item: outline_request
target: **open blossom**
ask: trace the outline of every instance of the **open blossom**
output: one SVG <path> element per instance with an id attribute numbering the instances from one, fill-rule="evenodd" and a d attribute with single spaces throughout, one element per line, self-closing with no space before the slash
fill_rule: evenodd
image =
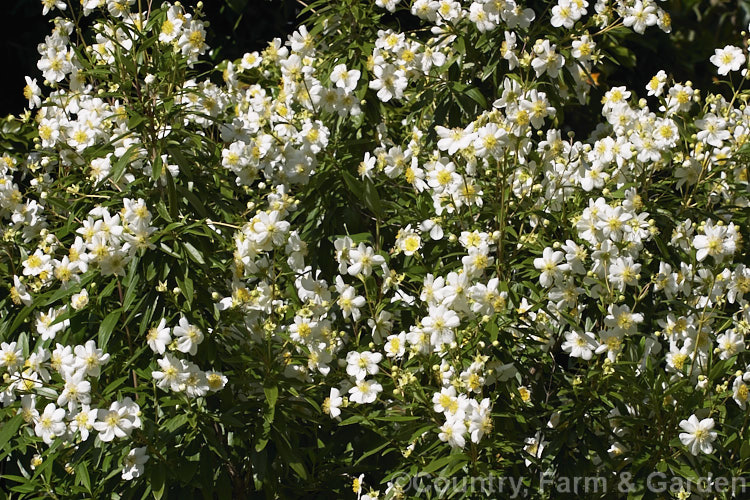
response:
<path id="1" fill-rule="evenodd" d="M 347 92 L 351 92 L 355 89 L 361 74 L 359 70 L 349 69 L 343 64 L 337 64 L 334 68 L 331 74 L 331 82 L 335 84 L 337 88 L 342 88 Z"/>
<path id="2" fill-rule="evenodd" d="M 131 480 L 141 476 L 145 470 L 144 464 L 150 459 L 146 447 L 139 447 L 130 450 L 123 460 L 122 480 Z"/>
<path id="3" fill-rule="evenodd" d="M 585 360 L 590 360 L 594 351 L 598 348 L 599 345 L 591 332 L 586 332 L 572 331 L 565 334 L 566 341 L 561 346 L 564 351 L 569 353 L 571 357 L 579 357 Z"/>
<path id="4" fill-rule="evenodd" d="M 183 370 L 179 359 L 168 353 L 167 353 L 164 358 L 157 360 L 160 370 L 152 371 L 152 376 L 157 382 L 157 386 L 165 390 L 169 389 L 176 392 L 181 391 L 181 386 L 187 377 Z"/>
<path id="5" fill-rule="evenodd" d="M 147 342 L 150 348 L 155 352 L 159 354 L 164 354 L 166 348 L 172 341 L 170 330 L 166 325 L 166 321 L 163 317 L 159 322 L 157 326 L 151 327 L 147 332 Z"/>
<path id="6" fill-rule="evenodd" d="M 465 435 L 467 431 L 467 428 L 464 422 L 465 415 L 463 411 L 460 411 L 454 415 L 449 414 L 446 419 L 446 421 L 440 428 L 439 438 L 440 440 L 448 443 L 452 448 L 463 448 L 466 442 Z"/>
<path id="7" fill-rule="evenodd" d="M 715 49 L 715 54 L 710 58 L 710 62 L 716 66 L 717 66 L 719 75 L 726 75 L 731 71 L 738 71 L 746 61 L 746 57 L 741 48 L 730 45 L 726 45 L 723 49 Z"/>
<path id="8" fill-rule="evenodd" d="M 361 314 L 360 309 L 367 303 L 365 298 L 356 294 L 356 290 L 353 286 L 345 284 L 340 276 L 336 276 L 336 286 L 337 290 L 340 294 L 337 303 L 341 309 L 344 318 L 351 316 L 354 321 L 358 321 Z"/>
<path id="9" fill-rule="evenodd" d="M 652 26 L 658 23 L 657 8 L 651 1 L 647 0 L 645 1 L 637 0 L 634 4 L 626 10 L 626 14 L 623 19 L 623 23 L 625 26 L 632 27 L 635 32 L 642 34 L 648 26 Z"/>
<path id="10" fill-rule="evenodd" d="M 99 432 L 98 437 L 104 442 L 112 441 L 115 437 L 120 438 L 128 436 L 137 425 L 132 415 L 128 405 L 115 401 L 110 406 L 109 410 L 99 409 L 96 421 L 93 426 L 95 430 Z"/>
<path id="11" fill-rule="evenodd" d="M 586 8 L 589 4 L 585 0 L 581 1 L 577 0 L 559 0 L 556 6 L 552 7 L 552 17 L 550 21 L 551 25 L 555 27 L 560 27 L 562 26 L 568 29 L 572 29 L 576 21 L 580 19 L 582 15 L 586 13 Z"/>
<path id="12" fill-rule="evenodd" d="M 540 284 L 545 287 L 549 287 L 553 285 L 555 280 L 560 278 L 562 274 L 570 269 L 570 265 L 566 263 L 562 263 L 566 255 L 561 251 L 555 251 L 550 247 L 546 247 L 543 252 L 543 256 L 539 258 L 535 258 L 533 263 L 535 268 L 541 271 L 540 279 Z"/>
<path id="13" fill-rule="evenodd" d="M 423 331 L 430 336 L 430 342 L 435 348 L 439 348 L 444 344 L 450 344 L 455 338 L 454 330 L 460 323 L 460 319 L 456 312 L 443 305 L 431 306 L 429 309 L 429 315 L 422 320 Z"/>
<path id="14" fill-rule="evenodd" d="M 720 353 L 719 358 L 723 360 L 731 357 L 745 350 L 745 340 L 742 334 L 739 333 L 734 330 L 729 330 L 721 334 L 716 339 Z"/>
<path id="15" fill-rule="evenodd" d="M 696 258 L 699 262 L 704 260 L 708 255 L 720 260 L 725 252 L 725 238 L 727 234 L 727 230 L 726 226 L 712 224 L 710 220 L 705 226 L 703 235 L 694 236 L 693 245 L 696 250 Z"/>
<path id="16" fill-rule="evenodd" d="M 24 362 L 22 349 L 19 349 L 15 341 L 10 343 L 2 342 L 0 345 L 0 368 L 4 368 L 9 372 L 11 372 L 23 365 Z"/>
<path id="17" fill-rule="evenodd" d="M 82 289 L 80 293 L 74 294 L 71 298 L 71 306 L 74 310 L 78 311 L 84 308 L 88 305 L 89 301 L 89 295 L 86 289 Z"/>
<path id="18" fill-rule="evenodd" d="M 18 276 L 14 275 L 13 280 L 13 285 L 10 290 L 10 297 L 13 302 L 18 305 L 22 303 L 27 306 L 31 305 L 33 301 L 31 296 L 26 287 L 20 280 Z"/>
<path id="19" fill-rule="evenodd" d="M 400 99 L 403 95 L 403 90 L 407 87 L 408 83 L 405 72 L 401 69 L 397 69 L 391 64 L 375 65 L 373 73 L 376 79 L 369 81 L 369 88 L 377 91 L 377 96 L 382 102 L 387 102 L 393 99 Z"/>
<path id="20" fill-rule="evenodd" d="M 351 401 L 360 404 L 365 404 L 374 402 L 378 395 L 383 389 L 381 384 L 371 380 L 359 380 L 349 391 Z"/>
<path id="21" fill-rule="evenodd" d="M 553 78 L 557 77 L 559 71 L 565 63 L 565 58 L 556 52 L 556 45 L 551 44 L 549 40 L 546 39 L 542 40 L 538 40 L 533 47 L 534 52 L 536 56 L 531 63 L 538 78 L 546 72 L 549 76 Z"/>
<path id="22" fill-rule="evenodd" d="M 391 335 L 387 337 L 386 342 L 384 348 L 387 357 L 399 359 L 405 354 L 406 342 L 406 335 L 405 331 L 400 333 Z"/>
<path id="23" fill-rule="evenodd" d="M 352 249 L 349 253 L 349 257 L 351 264 L 348 268 L 347 272 L 352 276 L 355 276 L 361 274 L 368 276 L 372 273 L 373 267 L 383 265 L 385 261 L 384 257 L 375 253 L 373 248 L 368 246 L 363 243 L 360 243 L 357 248 Z"/>
<path id="24" fill-rule="evenodd" d="M 329 397 L 326 398 L 323 404 L 323 411 L 329 414 L 331 418 L 336 418 L 340 416 L 341 412 L 340 406 L 341 406 L 343 402 L 343 398 L 341 397 L 339 389 L 335 388 L 331 388 Z"/>
<path id="25" fill-rule="evenodd" d="M 733 395 L 733 399 L 742 410 L 745 410 L 750 394 L 750 386 L 748 386 L 748 382 L 750 382 L 750 372 L 746 372 L 736 377 L 732 387 Z"/>
<path id="26" fill-rule="evenodd" d="M 346 360 L 347 362 L 347 373 L 358 380 L 362 380 L 368 375 L 373 375 L 379 372 L 378 364 L 382 359 L 382 354 L 375 352 L 375 353 L 367 351 L 361 352 L 352 351 L 347 354 Z"/>
<path id="27" fill-rule="evenodd" d="M 204 339 L 204 334 L 197 326 L 190 324 L 186 318 L 182 317 L 177 326 L 174 327 L 173 331 L 175 338 L 177 341 L 177 349 L 178 351 L 192 355 L 196 355 L 198 346 Z M 155 347 L 159 347 L 157 343 Z"/>
<path id="28" fill-rule="evenodd" d="M 686 446 L 693 455 L 697 455 L 701 452 L 708 454 L 713 452 L 712 442 L 717 438 L 717 432 L 713 431 L 715 421 L 711 418 L 707 418 L 699 421 L 696 415 L 692 415 L 686 420 L 682 420 L 679 425 L 684 432 L 679 434 L 680 441 Z"/>
<path id="29" fill-rule="evenodd" d="M 91 400 L 90 394 L 91 386 L 90 382 L 84 380 L 85 371 L 77 371 L 67 376 L 63 392 L 60 395 L 57 400 L 57 404 L 61 406 L 67 404 L 70 411 L 73 411 L 80 404 L 88 405 Z"/>
<path id="30" fill-rule="evenodd" d="M 56 407 L 54 403 L 49 403 L 45 408 L 44 412 L 39 416 L 34 429 L 37 436 L 42 438 L 46 444 L 51 444 L 52 440 L 61 435 L 65 432 L 66 426 L 63 420 L 66 413 L 64 409 Z"/>
<path id="31" fill-rule="evenodd" d="M 104 353 L 102 349 L 96 347 L 95 341 L 90 340 L 84 345 L 77 345 L 74 350 L 76 357 L 74 365 L 74 370 L 82 370 L 88 376 L 98 377 L 101 372 L 101 366 L 109 361 L 110 357 L 110 353 Z"/>
<path id="32" fill-rule="evenodd" d="M 41 336 L 42 340 L 47 340 L 55 338 L 56 335 L 70 325 L 70 320 L 66 319 L 58 322 L 56 318 L 64 313 L 64 308 L 56 310 L 51 307 L 46 313 L 42 312 L 37 313 L 36 324 L 37 333 Z"/>

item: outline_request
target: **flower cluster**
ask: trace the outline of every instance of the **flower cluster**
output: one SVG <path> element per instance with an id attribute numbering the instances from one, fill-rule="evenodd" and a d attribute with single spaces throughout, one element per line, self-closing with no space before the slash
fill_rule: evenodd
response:
<path id="1" fill-rule="evenodd" d="M 66 10 L 38 51 L 45 86 L 26 78 L 29 110 L 16 124 L 32 136 L 28 150 L 10 150 L 0 158 L 0 274 L 9 292 L 0 302 L 0 420 L 16 470 L 9 476 L 61 495 L 164 494 L 166 477 L 170 495 L 201 489 L 206 497 L 240 495 L 252 488 L 340 488 L 342 471 L 376 470 L 379 455 L 400 454 L 400 465 L 379 475 L 387 496 L 401 498 L 403 485 L 389 481 L 405 470 L 475 473 L 490 462 L 505 472 L 538 468 L 538 478 L 565 474 L 562 452 L 584 471 L 600 474 L 660 465 L 684 472 L 697 463 L 689 455 L 724 453 L 745 461 L 749 374 L 745 335 L 750 331 L 750 268 L 742 248 L 747 234 L 747 144 L 750 132 L 745 49 L 729 44 L 710 58 L 721 76 L 740 72 L 743 81 L 723 95 L 704 92 L 659 70 L 642 89 L 607 80 L 609 62 L 628 55 L 618 43 L 653 26 L 670 32 L 670 16 L 652 0 L 557 0 L 542 12 L 518 1 L 379 0 L 373 5 L 311 5 L 312 24 L 204 73 L 208 25 L 178 3 L 140 11 L 133 0 L 87 0 L 76 6 L 43 1 L 44 14 Z M 37 471 L 54 463 L 76 478 L 56 485 Z M 398 10 L 421 28 L 402 30 L 391 21 Z M 594 124 L 567 123 L 581 109 L 597 117 Z M 351 484 L 358 497 L 379 498 L 376 486 L 362 496 L 362 474 Z"/>

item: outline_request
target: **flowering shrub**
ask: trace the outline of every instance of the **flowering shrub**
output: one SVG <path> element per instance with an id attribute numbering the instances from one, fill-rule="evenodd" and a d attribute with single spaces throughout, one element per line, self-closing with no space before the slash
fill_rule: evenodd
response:
<path id="1" fill-rule="evenodd" d="M 750 113 L 745 106 L 746 51 L 738 46 L 719 47 L 711 61 L 725 82 L 711 95 L 658 71 L 644 88 L 627 88 L 607 79 L 613 68 L 635 62 L 626 42 L 654 30 L 671 31 L 669 15 L 651 0 L 529 2 L 444 0 L 312 2 L 308 26 L 256 53 L 213 67 L 203 62 L 208 50 L 201 11 L 129 0 L 85 0 L 78 6 L 44 0 L 42 9 L 55 17 L 53 31 L 38 48 L 44 84 L 27 78 L 28 114 L 4 121 L 0 178 L 1 276 L 7 292 L 0 300 L 0 426 L 3 489 L 25 496 L 174 497 L 180 494 L 237 499 L 261 491 L 281 497 L 323 495 L 400 498 L 415 494 L 401 479 L 422 474 L 456 477 L 495 474 L 521 478 L 528 494 L 544 498 L 543 481 L 583 475 L 612 478 L 627 470 L 632 497 L 645 494 L 653 471 L 687 479 L 684 498 L 700 476 L 740 476 L 748 466 L 747 405 L 750 377 L 744 337 L 749 328 L 750 271 L 742 243 L 747 238 Z"/>

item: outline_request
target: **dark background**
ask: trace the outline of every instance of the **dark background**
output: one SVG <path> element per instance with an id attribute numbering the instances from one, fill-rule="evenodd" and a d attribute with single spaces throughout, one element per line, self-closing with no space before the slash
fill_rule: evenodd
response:
<path id="1" fill-rule="evenodd" d="M 211 57 L 215 61 L 238 58 L 250 51 L 263 49 L 268 41 L 275 37 L 285 38 L 296 26 L 295 20 L 304 6 L 296 0 L 204 0 L 204 20 L 210 23 L 207 33 L 207 43 L 214 52 Z M 0 0 L 0 59 L 2 63 L 0 74 L 0 116 L 22 113 L 28 102 L 23 96 L 23 89 L 26 84 L 24 76 L 34 77 L 41 86 L 43 79 L 36 65 L 39 58 L 37 47 L 51 31 L 53 14 L 42 16 L 41 0 Z M 192 10 L 199 0 L 182 0 L 181 3 Z M 93 12 L 89 17 L 93 19 L 97 16 Z M 78 0 L 74 0 L 75 5 L 79 4 Z"/>
<path id="2" fill-rule="evenodd" d="M 750 0 L 670 0 L 658 3 L 672 15 L 673 31 L 671 36 L 663 34 L 656 27 L 648 28 L 647 37 L 636 35 L 629 36 L 628 44 L 636 53 L 637 67 L 612 67 L 606 73 L 610 82 L 621 82 L 641 95 L 648 80 L 660 69 L 668 69 L 678 81 L 692 80 L 696 87 L 706 91 L 717 91 L 714 81 L 716 74 L 715 68 L 707 61 L 714 49 L 729 44 L 742 45 L 747 39 L 740 31 L 747 30 L 750 19 Z M 264 48 L 268 40 L 278 36 L 284 39 L 292 32 L 303 6 L 298 0 L 204 0 L 205 20 L 210 22 L 207 42 L 214 51 L 211 57 L 214 61 L 239 58 L 246 52 Z M 36 47 L 50 31 L 53 16 L 42 16 L 41 0 L 3 0 L 0 15 L 0 56 L 3 64 L 0 73 L 0 116 L 22 113 L 27 103 L 22 94 L 25 74 L 43 81 L 36 64 L 39 57 Z M 548 0 L 527 0 L 527 4 L 540 13 L 545 9 Z M 192 7 L 198 0 L 184 0 L 182 4 Z M 593 12 L 593 0 L 589 0 L 589 12 Z M 411 0 L 403 0 L 402 5 L 408 5 Z"/>

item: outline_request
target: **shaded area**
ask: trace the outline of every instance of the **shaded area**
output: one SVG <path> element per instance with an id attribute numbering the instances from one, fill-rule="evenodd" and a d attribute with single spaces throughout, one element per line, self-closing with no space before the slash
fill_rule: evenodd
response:
<path id="1" fill-rule="evenodd" d="M 296 18 L 304 6 L 296 0 L 204 0 L 204 20 L 210 24 L 207 30 L 207 42 L 212 49 L 211 60 L 216 60 L 240 58 L 245 52 L 264 49 L 268 41 L 276 37 L 286 38 L 296 24 Z M 26 74 L 41 83 L 43 79 L 36 65 L 39 58 L 37 47 L 51 31 L 53 15 L 42 16 L 41 0 L 5 0 L 2 5 L 5 10 L 0 18 L 0 54 L 3 64 L 1 84 L 0 116 L 22 113 L 28 103 L 23 96 Z M 186 0 L 180 3 L 193 8 L 199 0 Z"/>
<path id="2" fill-rule="evenodd" d="M 646 37 L 635 34 L 628 35 L 628 46 L 634 51 L 636 66 L 607 64 L 602 68 L 610 82 L 620 82 L 641 95 L 648 80 L 660 69 L 668 69 L 678 81 L 691 80 L 697 88 L 716 91 L 714 83 L 715 69 L 708 61 L 715 48 L 730 44 L 740 45 L 744 42 L 740 33 L 750 21 L 750 0 L 669 0 L 664 7 L 672 15 L 673 35 L 662 34 L 657 28 L 649 28 Z M 210 23 L 207 41 L 213 50 L 210 58 L 215 61 L 239 58 L 246 52 L 261 49 L 274 37 L 284 38 L 293 31 L 298 16 L 304 5 L 298 0 L 204 0 L 205 19 Z M 0 53 L 3 61 L 2 96 L 0 100 L 0 115 L 21 113 L 27 104 L 22 94 L 26 75 L 43 80 L 36 64 L 38 59 L 37 46 L 49 32 L 53 16 L 42 16 L 41 0 L 8 0 L 2 4 L 5 10 L 0 18 Z M 546 0 L 531 0 L 527 3 L 540 15 L 550 2 Z M 594 117 L 579 115 L 571 121 L 581 120 L 580 126 L 571 123 L 576 130 L 585 129 Z M 395 15 L 402 27 L 408 29 L 413 19 L 403 11 Z M 183 5 L 194 7 L 199 0 L 184 0 Z M 592 1 L 588 12 L 593 13 Z"/>

